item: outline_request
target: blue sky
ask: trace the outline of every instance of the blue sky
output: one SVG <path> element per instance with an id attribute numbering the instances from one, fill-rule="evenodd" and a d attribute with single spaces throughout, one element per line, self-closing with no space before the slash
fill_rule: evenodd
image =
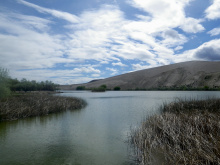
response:
<path id="1" fill-rule="evenodd" d="M 23 78 L 40 81 L 49 80 L 61 84 L 70 84 L 83 83 L 96 79 L 100 79 L 138 70 L 186 61 L 197 60 L 215 61 L 220 60 L 220 0 L 109 0 L 1 0 L 0 5 L 0 67 L 9 69 L 11 77 L 20 79 Z"/>

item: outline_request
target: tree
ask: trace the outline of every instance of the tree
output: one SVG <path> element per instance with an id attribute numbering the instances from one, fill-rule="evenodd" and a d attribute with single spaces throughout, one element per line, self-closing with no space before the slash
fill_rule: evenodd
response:
<path id="1" fill-rule="evenodd" d="M 8 70 L 0 67 L 0 98 L 3 98 L 9 96 L 10 94 L 9 81 Z"/>
<path id="2" fill-rule="evenodd" d="M 115 87 L 114 88 L 115 91 L 119 91 L 121 88 L 117 86 Z"/>
<path id="3" fill-rule="evenodd" d="M 107 89 L 107 86 L 104 84 L 99 87 L 102 88 Z"/>

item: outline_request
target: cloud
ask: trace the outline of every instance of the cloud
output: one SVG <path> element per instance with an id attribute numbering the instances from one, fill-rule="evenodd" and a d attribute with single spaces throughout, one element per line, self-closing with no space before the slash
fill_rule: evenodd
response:
<path id="1" fill-rule="evenodd" d="M 112 72 L 111 75 L 116 75 L 118 72 L 118 70 L 113 68 L 108 68 L 108 67 L 105 69 Z"/>
<path id="2" fill-rule="evenodd" d="M 213 61 L 220 60 L 220 39 L 216 39 L 204 43 L 198 47 L 194 49 L 188 50 L 184 52 L 181 54 L 175 55 L 178 57 L 174 58 L 175 63 L 176 62 L 186 61 L 197 60 L 204 60 Z"/>
<path id="3" fill-rule="evenodd" d="M 220 60 L 220 40 L 212 40 L 212 41 L 205 43 L 199 47 L 199 48 L 195 50 L 194 55 L 194 57 L 201 59 L 214 61 L 219 60 Z"/>
<path id="4" fill-rule="evenodd" d="M 128 66 L 120 62 L 116 62 L 118 63 L 112 63 L 113 66 L 118 66 L 124 67 Z"/>
<path id="5" fill-rule="evenodd" d="M 100 74 L 93 74 L 90 76 L 95 77 L 100 77 Z"/>
<path id="6" fill-rule="evenodd" d="M 167 58 L 173 55 L 173 50 L 168 48 L 179 46 L 183 44 L 187 41 L 186 37 L 176 31 L 171 29 L 173 27 L 178 27 L 182 21 L 180 21 L 183 16 L 184 19 L 184 11 L 183 9 L 186 2 L 174 3 L 176 1 L 169 2 L 158 0 L 154 5 L 153 1 L 149 2 L 144 2 L 135 0 L 133 4 L 139 4 L 140 9 L 142 5 L 143 9 L 151 13 L 153 17 L 152 19 L 135 21 L 133 20 L 126 20 L 122 11 L 117 6 L 107 5 L 103 5 L 100 9 L 85 11 L 78 16 L 77 17 L 77 22 L 69 20 L 74 24 L 69 24 L 65 26 L 68 30 L 67 33 L 69 38 L 66 39 L 65 48 L 65 53 L 72 59 L 85 59 L 90 60 L 94 59 L 99 61 L 108 60 L 116 60 L 118 57 L 126 60 L 137 59 L 148 60 L 158 56 L 167 56 Z M 22 3 L 34 8 L 40 12 L 47 13 L 57 17 L 58 15 L 54 13 L 60 13 L 63 19 L 68 20 L 69 17 L 65 17 L 66 15 L 71 15 L 71 14 L 55 10 L 44 8 L 22 0 L 18 1 Z M 161 14 L 158 10 L 152 10 L 152 8 L 161 7 L 156 4 L 162 4 L 169 8 L 163 8 L 165 13 Z M 164 36 L 162 40 L 155 40 L 154 32 Z M 173 20 L 169 16 L 173 16 L 173 12 L 177 12 L 180 18 Z M 164 30 L 167 33 L 161 34 Z"/>
<path id="7" fill-rule="evenodd" d="M 46 32 L 51 22 L 45 19 L 29 16 L 19 14 L 15 16 L 15 14 L 10 12 L 6 14 L 0 12 L 0 28 L 3 32 L 1 30 L 0 37 L 0 48 L 1 52 L 0 61 L 2 67 L 13 69 L 27 69 L 44 68 L 53 67 L 57 63 L 66 63 L 73 62 L 76 60 L 63 58 L 63 55 L 65 51 L 65 47 L 63 44 L 62 37 L 58 35 L 52 35 Z"/>
<path id="8" fill-rule="evenodd" d="M 79 68 L 75 68 L 73 69 L 73 73 L 101 73 L 101 71 L 92 67 L 81 67 Z"/>
<path id="9" fill-rule="evenodd" d="M 168 30 L 167 30 L 158 35 L 159 36 L 163 37 L 164 40 L 161 41 L 161 45 L 162 44 L 167 47 L 175 47 L 181 45 L 182 45 L 188 41 L 188 40 L 183 34 L 179 34 L 176 30 L 170 29 Z"/>
<path id="10" fill-rule="evenodd" d="M 147 69 L 151 66 L 147 65 L 135 64 L 132 64 L 132 69 L 135 71 L 140 70 Z"/>
<path id="11" fill-rule="evenodd" d="M 134 0 L 128 0 L 129 4 L 146 14 L 138 14 L 134 20 L 127 18 L 118 5 L 102 5 L 95 10 L 85 10 L 77 15 L 53 9 L 42 7 L 23 0 L 17 0 L 18 2 L 39 12 L 44 14 L 42 18 L 35 16 L 21 14 L 13 12 L 0 12 L 0 51 L 1 49 L 0 63 L 3 67 L 10 68 L 15 75 L 27 77 L 35 76 L 40 79 L 46 79 L 46 76 L 54 75 L 51 70 L 58 65 L 64 66 L 64 71 L 57 70 L 59 78 L 53 78 L 60 82 L 62 77 L 65 80 L 71 77 L 71 82 L 77 81 L 73 75 L 81 77 L 89 75 L 89 79 L 83 79 L 88 81 L 92 77 L 99 77 L 104 75 L 101 70 L 105 64 L 120 67 L 129 67 L 121 62 L 121 60 L 128 60 L 132 63 L 138 60 L 144 63 L 133 64 L 132 69 L 137 70 L 170 63 L 176 59 L 185 61 L 186 59 L 203 58 L 204 54 L 200 52 L 195 55 L 196 49 L 188 52 L 184 52 L 185 58 L 183 55 L 175 55 L 175 51 L 182 49 L 184 44 L 189 41 L 188 33 L 196 33 L 204 31 L 202 24 L 202 20 L 189 17 L 186 17 L 184 10 L 191 0 L 156 0 L 152 1 Z M 114 68 L 105 68 L 107 72 L 111 71 L 111 76 L 122 72 Z M 62 22 L 62 33 L 56 27 L 60 20 L 66 20 Z M 92 65 L 79 65 L 83 62 L 97 64 L 96 66 Z M 21 72 L 19 69 L 30 69 L 30 71 Z M 216 34 L 214 30 L 208 34 Z M 45 76 L 40 76 L 37 72 L 38 71 Z M 48 15 L 53 16 L 49 19 L 46 19 Z M 45 70 L 45 75 L 41 69 Z M 213 50 L 214 55 L 216 50 Z"/>
<path id="12" fill-rule="evenodd" d="M 208 34 L 210 34 L 211 36 L 215 36 L 220 34 L 220 28 L 215 28 L 208 32 Z"/>
<path id="13" fill-rule="evenodd" d="M 109 64 L 109 62 L 107 61 L 102 61 L 98 63 L 102 64 Z"/>
<path id="14" fill-rule="evenodd" d="M 163 37 L 166 38 L 179 39 L 180 39 L 180 36 L 177 31 L 170 29 L 163 32 Z"/>
<path id="15" fill-rule="evenodd" d="M 10 70 L 10 75 L 19 79 L 25 78 L 29 80 L 44 81 L 49 80 L 59 84 L 76 84 L 81 83 L 88 82 L 98 77 L 101 78 L 100 75 L 95 73 L 90 75 L 84 76 L 83 72 L 79 73 L 76 72 L 76 70 L 68 69 L 63 70 L 59 70 L 59 69 L 55 71 L 52 69 L 36 69 L 32 70 L 23 70 L 21 71 L 19 70 L 11 72 Z M 33 77 L 34 74 L 34 79 Z"/>
<path id="16" fill-rule="evenodd" d="M 181 29 L 185 31 L 185 32 L 192 33 L 196 33 L 204 31 L 205 29 L 200 23 L 202 20 L 191 18 L 186 18 L 182 21 L 184 22 L 180 25 Z"/>
<path id="17" fill-rule="evenodd" d="M 48 31 L 50 30 L 50 26 L 49 25 L 53 23 L 52 21 L 45 19 L 34 16 L 31 16 L 19 14 L 18 13 L 14 14 L 11 13 L 11 16 L 20 20 L 22 22 L 19 22 L 23 25 L 27 26 L 27 27 L 35 30 L 39 30 L 43 32 Z"/>
<path id="18" fill-rule="evenodd" d="M 183 49 L 183 46 L 178 46 L 173 50 L 177 51 Z"/>
<path id="19" fill-rule="evenodd" d="M 220 0 L 211 0 L 213 1 L 212 4 L 213 5 L 211 5 L 205 10 L 206 18 L 210 19 L 211 20 L 219 19 L 220 17 Z"/>
<path id="20" fill-rule="evenodd" d="M 200 32 L 204 30 L 204 27 L 200 24 L 201 20 L 198 20 L 190 17 L 186 17 L 185 14 L 184 8 L 188 5 L 191 0 L 168 0 L 170 1 L 164 0 L 145 1 L 141 0 L 130 0 L 129 3 L 135 7 L 140 9 L 144 11 L 149 14 L 152 18 L 151 21 L 145 22 L 147 21 L 145 21 L 141 23 L 139 21 L 138 25 L 143 27 L 142 30 L 145 31 L 147 30 L 148 33 L 152 33 L 159 32 L 166 30 L 168 28 L 173 28 L 178 27 L 188 33 L 195 33 Z"/>
<path id="21" fill-rule="evenodd" d="M 42 13 L 47 13 L 53 15 L 55 17 L 66 20 L 67 21 L 73 23 L 77 23 L 79 21 L 78 17 L 74 15 L 69 13 L 56 10 L 52 9 L 48 9 L 48 8 L 41 7 L 32 3 L 27 2 L 23 0 L 16 0 L 20 3 L 33 8 Z"/>

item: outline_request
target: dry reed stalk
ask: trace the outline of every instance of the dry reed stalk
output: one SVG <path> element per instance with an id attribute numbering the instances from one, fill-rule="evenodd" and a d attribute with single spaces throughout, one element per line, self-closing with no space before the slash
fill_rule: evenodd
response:
<path id="1" fill-rule="evenodd" d="M 0 101 L 0 121 L 11 120 L 16 120 L 22 118 L 37 116 L 48 115 L 46 114 L 54 113 L 67 110 L 68 109 L 72 110 L 81 108 L 86 104 L 82 100 L 74 98 L 56 96 L 44 94 L 27 94 L 29 95 L 24 95 L 14 96 Z"/>
<path id="2" fill-rule="evenodd" d="M 206 165 L 215 165 L 220 164 L 220 100 L 214 99 L 210 99 L 205 101 L 198 101 L 194 100 L 189 102 L 185 101 L 176 102 L 165 106 L 161 115 L 156 115 L 146 120 L 138 130 L 134 131 L 133 132 L 130 140 L 133 145 L 135 150 L 135 154 L 137 161 L 141 164 L 156 164 L 155 161 L 159 164 L 182 164 L 199 165 L 197 164 Z"/>

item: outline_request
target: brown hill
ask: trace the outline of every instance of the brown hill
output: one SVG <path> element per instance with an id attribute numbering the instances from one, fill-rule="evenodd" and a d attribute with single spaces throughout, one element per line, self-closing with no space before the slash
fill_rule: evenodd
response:
<path id="1" fill-rule="evenodd" d="M 112 89 L 118 85 L 122 90 L 127 90 L 139 88 L 140 89 L 144 89 L 161 88 L 166 87 L 171 88 L 184 86 L 192 88 L 196 88 L 201 87 L 208 86 L 211 88 L 220 88 L 220 61 L 215 62 L 205 61 L 191 61 L 189 62 L 185 62 L 174 64 L 148 69 L 133 72 L 104 79 L 83 84 L 77 84 L 71 85 L 61 86 L 61 89 L 65 89 L 72 90 L 76 89 L 77 86 L 84 86 L 87 88 L 91 88 L 98 87 L 104 84 L 106 85 L 108 89 Z"/>

